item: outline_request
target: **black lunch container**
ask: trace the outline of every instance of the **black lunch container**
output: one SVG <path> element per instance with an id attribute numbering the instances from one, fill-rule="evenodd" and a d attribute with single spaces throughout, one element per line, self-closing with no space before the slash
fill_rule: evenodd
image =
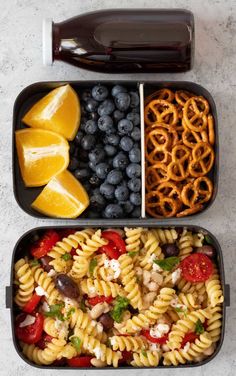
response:
<path id="1" fill-rule="evenodd" d="M 221 336 L 215 351 L 211 356 L 200 362 L 194 364 L 180 365 L 176 367 L 172 366 L 159 366 L 151 369 L 180 368 L 195 367 L 204 365 L 212 360 L 219 352 L 222 346 L 225 332 L 226 314 L 226 307 L 230 305 L 230 286 L 225 283 L 224 267 L 222 251 L 219 243 L 215 237 L 207 230 L 199 226 L 193 225 L 179 225 L 178 222 L 173 222 L 167 226 L 168 225 L 156 225 L 155 221 L 150 222 L 146 220 L 138 220 L 131 223 L 128 227 L 142 226 L 146 228 L 164 228 L 173 227 L 178 229 L 184 227 L 192 231 L 201 232 L 205 235 L 208 235 L 212 239 L 213 245 L 216 250 L 217 255 L 216 259 L 218 266 L 224 296 Z M 59 230 L 71 228 L 79 230 L 82 226 L 58 226 L 40 227 L 30 230 L 21 236 L 14 248 L 12 256 L 10 285 L 6 287 L 6 308 L 10 309 L 12 334 L 14 346 L 19 356 L 27 363 L 31 366 L 43 369 L 72 369 L 69 367 L 41 366 L 39 366 L 29 361 L 22 353 L 14 332 L 14 323 L 15 315 L 13 299 L 14 295 L 13 285 L 14 277 L 14 264 L 17 260 L 26 255 L 25 249 L 30 240 L 36 235 L 40 235 L 45 229 L 54 229 Z M 96 226 L 89 220 L 83 222 L 85 227 L 92 227 L 111 228 L 111 224 L 108 220 L 104 223 Z M 130 367 L 122 367 L 122 369 L 139 369 L 140 367 Z M 95 369 L 93 368 L 77 368 L 81 370 L 86 369 Z M 117 368 L 109 367 L 110 368 L 120 370 L 121 367 Z M 152 367 L 142 367 L 144 370 Z M 99 368 L 103 370 L 108 369 L 107 368 Z"/>
<path id="2" fill-rule="evenodd" d="M 23 89 L 16 99 L 14 106 L 13 119 L 13 142 L 12 146 L 13 154 L 12 160 L 13 180 L 13 186 L 15 198 L 18 204 L 25 212 L 34 217 L 38 218 L 51 219 L 51 218 L 39 213 L 31 208 L 31 204 L 44 187 L 34 188 L 26 188 L 21 177 L 16 150 L 14 132 L 17 130 L 25 127 L 21 120 L 24 115 L 34 104 L 51 90 L 58 87 L 69 83 L 76 91 L 79 95 L 85 88 L 90 88 L 95 85 L 95 81 L 59 81 L 57 82 L 41 82 L 35 83 Z M 215 200 L 218 188 L 219 160 L 219 147 L 218 132 L 217 113 L 214 100 L 210 93 L 203 87 L 195 83 L 186 81 L 157 81 L 153 82 L 127 81 L 99 81 L 98 83 L 111 87 L 115 84 L 123 84 L 131 89 L 139 90 L 140 96 L 141 137 L 142 165 L 142 194 L 141 219 L 145 219 L 149 224 L 153 223 L 151 218 L 145 212 L 145 171 L 144 136 L 144 119 L 143 115 L 144 103 L 144 99 L 152 93 L 161 88 L 167 88 L 175 90 L 186 90 L 205 97 L 209 103 L 214 120 L 215 132 L 215 143 L 214 147 L 215 157 L 214 165 L 209 175 L 213 183 L 213 194 L 211 200 L 206 203 L 202 211 L 187 217 L 194 217 L 199 215 L 209 208 Z M 69 221 L 74 223 L 77 222 L 81 225 L 85 225 L 87 222 L 86 214 L 82 214 L 82 216 Z M 90 219 L 90 223 L 96 226 L 98 220 L 100 224 L 106 225 L 106 219 L 98 218 L 100 219 Z M 155 219 L 155 223 L 169 223 L 172 218 L 164 218 L 162 219 Z M 113 220 L 115 224 L 123 224 L 124 219 Z M 127 225 L 133 223 L 134 219 L 125 219 Z M 140 223 L 137 218 L 137 225 Z M 176 220 L 181 221 L 181 219 Z"/>

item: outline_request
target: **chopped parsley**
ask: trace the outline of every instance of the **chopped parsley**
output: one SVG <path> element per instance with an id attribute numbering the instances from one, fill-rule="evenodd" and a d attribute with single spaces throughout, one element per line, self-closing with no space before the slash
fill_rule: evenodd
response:
<path id="1" fill-rule="evenodd" d="M 133 256 L 137 255 L 138 252 L 136 251 L 137 252 L 133 251 L 129 251 L 131 252 L 128 252 L 128 255 L 131 257 L 135 257 Z"/>
<path id="2" fill-rule="evenodd" d="M 89 272 L 90 276 L 92 276 L 95 268 L 97 265 L 97 258 L 96 260 L 95 258 L 91 260 L 89 266 Z"/>
<path id="3" fill-rule="evenodd" d="M 73 346 L 74 346 L 77 351 L 78 352 L 79 352 L 81 348 L 82 342 L 80 338 L 76 336 L 72 336 L 71 338 L 70 336 L 70 340 Z"/>
<path id="4" fill-rule="evenodd" d="M 195 330 L 196 334 L 200 334 L 199 335 L 203 333 L 204 331 L 204 327 L 201 321 L 198 319 L 197 323 L 196 321 Z"/>
<path id="5" fill-rule="evenodd" d="M 147 352 L 143 350 L 141 352 L 143 356 L 147 358 Z"/>
<path id="6" fill-rule="evenodd" d="M 30 266 L 32 267 L 40 265 L 40 263 L 38 259 L 34 259 L 30 261 Z"/>
<path id="7" fill-rule="evenodd" d="M 125 297 L 118 296 L 115 301 L 115 304 L 111 312 L 110 313 L 111 317 L 113 318 L 115 322 L 120 323 L 122 320 L 123 313 L 129 304 L 129 300 Z"/>
<path id="8" fill-rule="evenodd" d="M 204 239 L 207 244 L 212 245 L 214 244 L 213 240 L 209 235 L 205 235 Z"/>
<path id="9" fill-rule="evenodd" d="M 65 319 L 62 313 L 62 308 L 64 308 L 64 303 L 58 303 L 60 304 L 56 304 L 49 306 L 49 310 L 48 312 L 44 312 L 44 315 L 47 317 L 52 317 L 57 318 L 62 321 L 66 320 Z"/>
<path id="10" fill-rule="evenodd" d="M 162 260 L 154 260 L 153 262 L 159 266 L 161 268 L 166 271 L 171 271 L 180 261 L 179 257 L 173 256 L 169 257 L 168 257 Z"/>
<path id="11" fill-rule="evenodd" d="M 71 260 L 72 258 L 71 254 L 69 253 L 66 253 L 60 257 L 65 261 Z"/>
<path id="12" fill-rule="evenodd" d="M 67 313 L 66 318 L 65 316 L 65 320 L 69 320 L 71 317 L 74 312 L 75 314 L 75 309 L 73 306 L 72 309 L 71 307 Z"/>

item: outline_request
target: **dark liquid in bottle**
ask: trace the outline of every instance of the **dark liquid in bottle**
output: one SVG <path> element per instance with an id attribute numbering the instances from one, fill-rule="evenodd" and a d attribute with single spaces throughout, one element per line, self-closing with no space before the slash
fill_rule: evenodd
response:
<path id="1" fill-rule="evenodd" d="M 194 42 L 194 23 L 192 13 L 182 10 L 130 9 L 118 9 L 93 12 L 85 14 L 57 24 L 53 24 L 53 57 L 79 67 L 96 71 L 113 73 L 138 72 L 175 72 L 185 71 L 191 68 L 193 58 Z"/>

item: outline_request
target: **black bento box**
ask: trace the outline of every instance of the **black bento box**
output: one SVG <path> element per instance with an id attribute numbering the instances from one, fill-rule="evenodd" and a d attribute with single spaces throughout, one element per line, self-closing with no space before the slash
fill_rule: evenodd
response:
<path id="1" fill-rule="evenodd" d="M 20 258 L 26 256 L 27 243 L 36 235 L 38 235 L 47 229 L 53 228 L 57 230 L 68 229 L 80 229 L 84 227 L 93 227 L 110 228 L 111 226 L 108 220 L 104 220 L 105 223 L 97 225 L 91 224 L 91 220 L 84 221 L 84 226 L 58 226 L 40 227 L 30 230 L 21 236 L 14 248 L 12 257 L 10 286 L 6 286 L 6 307 L 10 309 L 12 335 L 14 346 L 19 356 L 27 363 L 32 366 L 43 369 L 72 369 L 69 367 L 43 366 L 39 366 L 29 361 L 22 353 L 14 332 L 14 326 L 15 314 L 13 298 L 14 300 L 14 289 L 13 285 L 14 279 L 14 263 Z M 230 305 L 230 286 L 225 283 L 224 267 L 222 251 L 219 243 L 215 237 L 207 230 L 201 227 L 194 225 L 179 225 L 178 222 L 173 222 L 167 226 L 165 225 L 147 224 L 147 221 L 139 220 L 137 225 L 137 221 L 133 221 L 128 227 L 142 226 L 146 228 L 178 228 L 182 229 L 183 227 L 196 232 L 201 232 L 205 235 L 211 236 L 210 237 L 217 254 L 216 259 L 218 265 L 224 297 L 224 300 L 222 312 L 222 321 L 221 336 L 214 353 L 209 357 L 199 363 L 180 365 L 178 367 L 170 366 L 162 366 L 154 367 L 159 369 L 172 368 L 179 368 L 196 367 L 204 365 L 212 360 L 219 352 L 222 346 L 225 332 L 226 314 L 226 307 Z M 122 367 L 122 369 L 131 369 L 136 367 Z M 152 367 L 142 367 L 144 370 Z M 86 369 L 95 369 L 93 368 L 83 368 Z M 107 368 L 102 368 L 100 369 L 104 370 Z M 115 368 L 119 370 L 121 368 Z"/>
<path id="2" fill-rule="evenodd" d="M 186 81 L 158 81 L 152 82 L 122 81 L 59 81 L 55 82 L 41 82 L 35 83 L 23 89 L 16 99 L 14 106 L 13 117 L 13 143 L 12 147 L 13 153 L 12 162 L 14 195 L 18 204 L 25 212 L 34 217 L 52 219 L 32 209 L 31 204 L 44 187 L 30 188 L 26 188 L 21 177 L 17 156 L 15 142 L 14 132 L 25 127 L 21 120 L 24 115 L 30 108 L 34 104 L 51 90 L 62 85 L 69 84 L 75 89 L 79 95 L 85 88 L 91 88 L 96 83 L 100 83 L 110 87 L 116 84 L 123 84 L 129 88 L 139 90 L 140 98 L 141 134 L 142 170 L 142 186 L 141 193 L 142 197 L 141 212 L 141 218 L 151 223 L 152 219 L 145 211 L 145 162 L 144 139 L 144 99 L 156 90 L 163 88 L 167 88 L 175 90 L 186 90 L 205 97 L 208 100 L 214 120 L 215 132 L 215 143 L 214 147 L 215 159 L 213 167 L 209 175 L 213 183 L 213 192 L 211 200 L 205 204 L 203 210 L 188 217 L 193 217 L 201 214 L 212 205 L 216 197 L 218 188 L 219 162 L 219 151 L 218 128 L 217 115 L 215 103 L 210 93 L 203 87 L 195 83 Z M 86 215 L 82 214 L 82 216 L 72 220 L 73 222 L 77 222 L 83 226 L 86 222 Z M 155 223 L 169 223 L 172 218 L 162 218 L 160 219 L 155 219 Z M 118 225 L 123 223 L 123 218 L 118 220 L 111 220 Z M 106 220 L 101 218 L 98 223 L 105 225 Z M 90 223 L 95 225 L 98 219 L 90 219 Z M 127 225 L 133 220 L 129 219 L 125 219 Z"/>

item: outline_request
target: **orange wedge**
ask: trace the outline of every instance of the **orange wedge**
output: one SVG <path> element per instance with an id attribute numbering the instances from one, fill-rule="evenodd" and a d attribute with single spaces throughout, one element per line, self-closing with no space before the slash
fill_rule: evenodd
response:
<path id="1" fill-rule="evenodd" d="M 53 90 L 36 103 L 25 115 L 22 120 L 24 123 L 33 128 L 47 129 L 63 135 L 67 140 L 73 140 L 79 127 L 81 114 L 80 109 L 80 103 L 77 95 L 70 85 L 64 85 Z"/>
<path id="2" fill-rule="evenodd" d="M 27 187 L 32 187 L 41 186 L 47 184 L 53 176 L 66 169 L 69 163 L 69 143 L 60 135 L 51 131 L 39 129 L 28 129 L 17 130 L 15 134 L 16 138 L 16 145 L 21 174 L 24 182 Z"/>
<path id="3" fill-rule="evenodd" d="M 56 176 L 49 182 L 36 199 L 31 206 L 36 210 L 46 215 L 51 217 L 62 218 L 76 218 L 86 209 L 89 204 L 89 199 L 87 193 L 83 187 L 80 183 L 68 170 L 62 172 Z"/>

